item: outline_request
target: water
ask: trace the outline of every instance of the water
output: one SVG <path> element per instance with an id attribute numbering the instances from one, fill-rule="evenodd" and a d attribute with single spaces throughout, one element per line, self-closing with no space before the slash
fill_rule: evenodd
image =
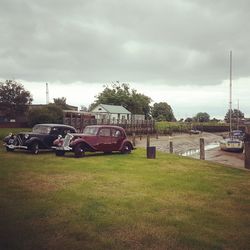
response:
<path id="1" fill-rule="evenodd" d="M 183 153 L 180 153 L 181 156 L 192 156 L 192 155 L 200 153 L 200 149 L 191 149 Z M 216 142 L 212 143 L 205 145 L 205 151 L 208 150 L 213 149 L 219 147 L 219 142 Z"/>

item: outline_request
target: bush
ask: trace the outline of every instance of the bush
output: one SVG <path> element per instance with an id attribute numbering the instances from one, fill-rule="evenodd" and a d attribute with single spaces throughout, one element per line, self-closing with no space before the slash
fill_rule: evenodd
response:
<path id="1" fill-rule="evenodd" d="M 55 104 L 50 104 L 48 105 L 40 108 L 36 108 L 29 111 L 28 115 L 29 125 L 32 126 L 39 123 L 63 123 L 63 113 L 62 108 Z"/>

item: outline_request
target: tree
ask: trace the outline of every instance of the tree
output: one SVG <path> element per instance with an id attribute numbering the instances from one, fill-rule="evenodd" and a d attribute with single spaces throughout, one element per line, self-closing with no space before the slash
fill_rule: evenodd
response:
<path id="1" fill-rule="evenodd" d="M 29 125 L 32 126 L 39 123 L 59 123 L 59 124 L 63 122 L 63 112 L 61 107 L 53 103 L 51 103 L 42 107 L 33 109 L 28 112 L 28 115 Z"/>
<path id="2" fill-rule="evenodd" d="M 128 110 L 133 114 L 143 114 L 147 117 L 151 116 L 150 115 L 150 106 L 151 98 L 143 94 L 139 93 L 134 89 L 131 90 L 129 84 L 122 83 L 122 85 L 118 82 L 109 87 L 108 85 L 104 85 L 104 90 L 95 97 L 96 98 L 95 102 L 90 105 L 89 110 L 91 110 L 96 106 L 99 104 L 120 105 L 127 109 Z"/>
<path id="3" fill-rule="evenodd" d="M 238 119 L 244 119 L 244 113 L 241 111 L 237 109 L 233 109 L 235 110 L 231 110 L 231 114 L 232 122 L 235 122 L 236 123 Z M 230 110 L 228 110 L 225 116 L 225 118 L 224 118 L 227 123 L 229 123 L 230 117 Z"/>
<path id="4" fill-rule="evenodd" d="M 87 112 L 88 110 L 88 109 L 85 105 L 81 105 L 80 107 L 80 111 Z"/>
<path id="5" fill-rule="evenodd" d="M 191 123 L 193 120 L 193 118 L 187 117 L 185 120 L 185 122 Z"/>
<path id="6" fill-rule="evenodd" d="M 14 118 L 18 115 L 22 115 L 27 111 L 28 107 L 28 105 L 32 103 L 33 100 L 31 95 L 30 92 L 24 89 L 23 85 L 13 80 L 6 80 L 4 83 L 0 81 L 0 110 L 5 114 L 8 119 Z"/>
<path id="7" fill-rule="evenodd" d="M 210 118 L 210 115 L 208 113 L 204 112 L 200 112 L 196 114 L 193 118 L 194 121 L 199 122 L 209 122 Z"/>
<path id="8" fill-rule="evenodd" d="M 157 120 L 160 121 L 176 121 L 171 107 L 168 103 L 164 102 L 159 102 L 161 103 L 156 103 L 153 105 L 152 112 L 152 117 Z"/>
<path id="9" fill-rule="evenodd" d="M 54 99 L 54 104 L 55 104 L 63 109 L 67 109 L 66 98 L 64 97 L 60 97 L 62 98 L 54 98 L 53 101 Z"/>

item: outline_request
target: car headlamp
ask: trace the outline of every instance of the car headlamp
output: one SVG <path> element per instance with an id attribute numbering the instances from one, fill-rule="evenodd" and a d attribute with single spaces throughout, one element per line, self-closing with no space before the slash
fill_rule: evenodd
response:
<path id="1" fill-rule="evenodd" d="M 25 136 L 25 139 L 27 139 L 29 138 L 29 134 L 25 134 L 24 138 Z"/>

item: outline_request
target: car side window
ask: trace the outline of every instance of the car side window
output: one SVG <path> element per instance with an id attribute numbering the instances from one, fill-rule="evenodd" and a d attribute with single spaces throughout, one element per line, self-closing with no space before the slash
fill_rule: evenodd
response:
<path id="1" fill-rule="evenodd" d="M 100 128 L 99 135 L 100 136 L 110 136 L 110 129 L 108 128 L 102 128 L 101 130 Z"/>
<path id="2" fill-rule="evenodd" d="M 121 135 L 121 131 L 116 129 L 112 129 L 112 137 L 120 137 Z"/>
<path id="3" fill-rule="evenodd" d="M 59 131 L 60 132 L 58 128 L 52 128 L 50 134 L 53 135 L 59 135 Z"/>
<path id="4" fill-rule="evenodd" d="M 59 133 L 64 137 L 68 134 L 66 133 L 72 133 L 72 130 L 67 128 L 63 128 L 65 129 L 61 129 L 63 130 Z"/>

